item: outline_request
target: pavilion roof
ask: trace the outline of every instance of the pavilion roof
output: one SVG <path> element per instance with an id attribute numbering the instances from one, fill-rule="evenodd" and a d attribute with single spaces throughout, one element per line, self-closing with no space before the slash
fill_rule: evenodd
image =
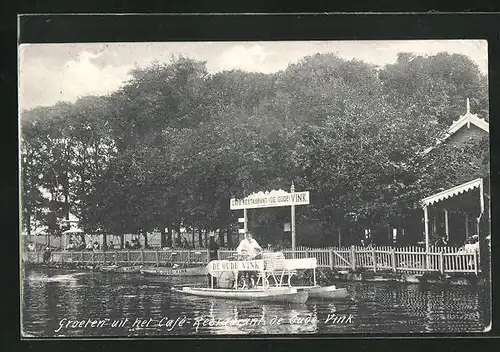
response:
<path id="1" fill-rule="evenodd" d="M 483 181 L 482 177 L 477 179 L 473 180 L 454 187 L 448 189 L 435 194 L 425 198 L 420 201 L 423 206 L 428 206 L 433 204 L 455 196 L 469 191 L 477 188 L 481 188 Z"/>

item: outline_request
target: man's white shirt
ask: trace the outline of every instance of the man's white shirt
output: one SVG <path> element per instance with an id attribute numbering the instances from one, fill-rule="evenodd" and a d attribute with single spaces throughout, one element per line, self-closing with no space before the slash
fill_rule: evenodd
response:
<path id="1" fill-rule="evenodd" d="M 252 257 L 260 253 L 258 250 L 261 250 L 261 248 L 257 241 L 253 239 L 250 241 L 246 238 L 242 240 L 237 248 L 237 253 L 240 254 L 246 254 Z"/>

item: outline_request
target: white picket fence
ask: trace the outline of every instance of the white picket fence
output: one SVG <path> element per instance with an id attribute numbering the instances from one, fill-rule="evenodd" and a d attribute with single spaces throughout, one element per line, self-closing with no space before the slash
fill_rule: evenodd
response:
<path id="1" fill-rule="evenodd" d="M 443 274 L 448 273 L 479 273 L 478 252 L 465 252 L 461 249 L 456 247 L 430 247 L 427 253 L 423 247 L 404 247 L 400 248 L 388 247 L 368 247 L 354 246 L 341 248 L 337 247 L 319 248 L 297 247 L 295 253 L 295 258 L 308 258 L 315 257 L 319 267 L 335 269 L 342 271 L 347 270 L 366 269 L 376 271 L 387 271 L 407 273 L 420 273 L 428 271 L 437 271 Z M 219 260 L 233 258 L 236 251 L 232 249 L 218 249 Z M 288 258 L 293 258 L 293 249 L 285 249 L 280 251 Z"/>
<path id="2" fill-rule="evenodd" d="M 308 258 L 315 257 L 319 267 L 334 269 L 341 271 L 361 269 L 365 269 L 375 271 L 387 271 L 407 273 L 420 273 L 428 271 L 437 271 L 443 274 L 448 273 L 479 273 L 479 257 L 477 252 L 464 252 L 461 248 L 451 247 L 430 247 L 429 252 L 420 247 L 404 247 L 400 248 L 388 247 L 370 247 L 353 246 L 341 248 L 337 247 L 319 248 L 297 247 L 295 253 L 290 249 L 280 250 L 287 258 Z M 54 263 L 115 264 L 129 265 L 144 264 L 160 266 L 175 263 L 189 263 L 202 265 L 208 263 L 210 256 L 209 249 L 162 249 L 124 250 L 92 251 L 55 251 L 51 253 L 50 261 Z M 36 263 L 42 263 L 42 252 L 23 252 L 23 260 Z M 217 255 L 219 260 L 234 259 L 236 249 L 219 249 Z"/>

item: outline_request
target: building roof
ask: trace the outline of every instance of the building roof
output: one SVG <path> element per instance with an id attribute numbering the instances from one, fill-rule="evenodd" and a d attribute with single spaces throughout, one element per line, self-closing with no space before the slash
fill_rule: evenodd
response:
<path id="1" fill-rule="evenodd" d="M 472 124 L 486 132 L 489 133 L 489 123 L 483 119 L 477 117 L 477 115 L 470 112 L 470 107 L 469 98 L 467 98 L 467 112 L 463 115 L 449 127 L 447 137 L 446 135 L 445 140 L 447 138 L 462 128 L 462 127 L 467 126 L 469 129 L 471 124 Z"/>
<path id="2" fill-rule="evenodd" d="M 432 195 L 421 200 L 422 206 L 428 206 L 440 201 L 442 201 L 449 198 L 477 188 L 481 188 L 483 181 L 482 177 L 477 179 L 473 180 Z"/>
<path id="3" fill-rule="evenodd" d="M 477 114 L 472 114 L 470 111 L 470 105 L 469 98 L 467 98 L 467 109 L 465 114 L 461 116 L 458 120 L 454 121 L 452 125 L 448 129 L 446 135 L 442 138 L 436 141 L 436 145 L 427 148 L 422 152 L 423 156 L 427 154 L 439 145 L 444 142 L 454 134 L 465 126 L 469 129 L 471 124 L 475 126 L 489 134 L 489 123 L 483 119 L 477 117 Z"/>

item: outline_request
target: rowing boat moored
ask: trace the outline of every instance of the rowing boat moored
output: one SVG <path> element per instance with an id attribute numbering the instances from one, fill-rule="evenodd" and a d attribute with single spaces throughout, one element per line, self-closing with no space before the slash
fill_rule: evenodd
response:
<path id="1" fill-rule="evenodd" d="M 303 290 L 307 292 L 310 299 L 343 299 L 349 296 L 348 292 L 346 288 L 338 288 L 334 285 L 324 287 L 318 286 L 299 286 L 295 287 L 300 291 Z"/>
<path id="2" fill-rule="evenodd" d="M 103 272 L 124 273 L 139 273 L 141 269 L 141 266 L 126 266 L 110 265 L 106 265 L 108 266 L 103 266 L 99 267 L 99 271 Z"/>
<path id="3" fill-rule="evenodd" d="M 282 303 L 294 303 L 301 304 L 306 302 L 308 298 L 308 292 L 304 290 L 299 291 L 295 288 L 287 287 L 279 288 L 257 289 L 247 289 L 243 290 L 208 288 L 184 287 L 180 288 L 172 288 L 173 291 L 196 296 L 230 299 L 241 300 L 252 300 Z"/>
<path id="4" fill-rule="evenodd" d="M 140 271 L 143 275 L 148 276 L 206 276 L 208 272 L 207 271 L 206 266 L 197 266 L 199 267 L 178 268 L 158 267 L 142 268 Z"/>

